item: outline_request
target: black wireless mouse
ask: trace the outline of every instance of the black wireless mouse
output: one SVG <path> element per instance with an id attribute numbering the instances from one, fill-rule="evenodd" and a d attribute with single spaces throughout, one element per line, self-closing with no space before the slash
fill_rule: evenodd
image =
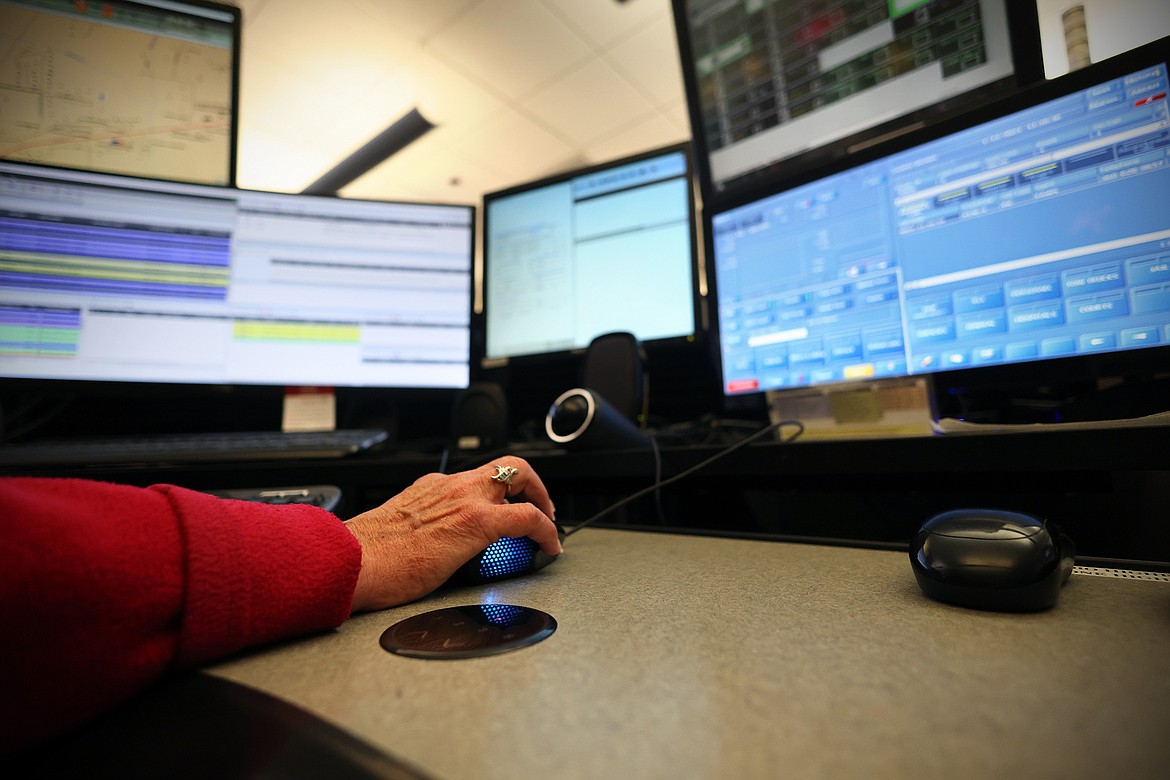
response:
<path id="1" fill-rule="evenodd" d="M 934 600 L 972 608 L 1002 611 L 1034 611 L 1050 608 L 1056 603 L 1062 586 L 1071 574 L 1075 557 L 1073 542 L 1057 528 L 1043 519 L 1016 512 L 992 509 L 967 508 L 943 512 L 926 521 L 911 542 L 909 553 L 912 569 L 923 592 Z"/>
<path id="2" fill-rule="evenodd" d="M 447 584 L 456 585 L 469 585 L 484 584 L 532 573 L 554 561 L 559 556 L 546 554 L 535 541 L 528 537 L 503 537 L 493 543 L 462 566 L 448 579 Z M 557 528 L 559 540 L 564 542 L 565 532 L 558 522 Z"/>

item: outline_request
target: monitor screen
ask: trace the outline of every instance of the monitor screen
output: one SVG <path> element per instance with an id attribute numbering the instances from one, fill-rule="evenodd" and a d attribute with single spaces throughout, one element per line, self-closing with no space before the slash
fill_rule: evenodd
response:
<path id="1" fill-rule="evenodd" d="M 599 334 L 631 331 L 641 342 L 695 337 L 697 317 L 695 226 L 690 159 L 686 145 L 679 145 L 485 195 L 483 252 L 485 364 L 524 356 L 584 349 Z"/>
<path id="2" fill-rule="evenodd" d="M 931 131 L 931 139 L 883 156 L 714 215 L 711 224 L 723 390 L 728 394 L 1121 352 L 1170 345 L 1170 114 L 1166 40 L 1011 97 L 973 118 Z"/>
<path id="3" fill-rule="evenodd" d="M 768 0 L 674 0 L 674 9 L 705 202 L 787 175 L 801 162 L 814 166 L 879 137 L 917 127 L 960 95 L 969 103 L 981 91 L 990 93 L 1016 85 L 1016 73 L 1028 81 L 1042 77 L 1036 4 L 1001 0 L 800 0 L 795 2 Z"/>
<path id="4" fill-rule="evenodd" d="M 0 158 L 89 170 L 218 185 L 234 185 L 237 127 L 239 52 L 241 16 L 237 7 L 196 0 L 104 0 L 95 3 L 70 0 L 1 0 L 0 9 Z"/>
<path id="5" fill-rule="evenodd" d="M 310 385 L 416 388 L 460 388 L 468 384 L 470 300 L 474 207 L 366 201 L 231 189 L 0 162 L 0 377 L 205 384 Z"/>

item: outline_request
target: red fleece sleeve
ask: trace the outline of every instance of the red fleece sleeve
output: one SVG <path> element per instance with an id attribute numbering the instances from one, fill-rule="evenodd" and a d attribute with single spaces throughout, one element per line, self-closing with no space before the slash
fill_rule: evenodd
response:
<path id="1" fill-rule="evenodd" d="M 357 541 L 336 517 L 316 507 L 297 505 L 276 506 L 217 498 L 172 486 L 139 488 L 80 480 L 19 478 L 0 480 L 0 622 L 4 635 L 0 650 L 0 751 L 9 753 L 85 721 L 175 669 L 200 664 L 258 644 L 336 627 L 348 617 L 362 555 Z"/>

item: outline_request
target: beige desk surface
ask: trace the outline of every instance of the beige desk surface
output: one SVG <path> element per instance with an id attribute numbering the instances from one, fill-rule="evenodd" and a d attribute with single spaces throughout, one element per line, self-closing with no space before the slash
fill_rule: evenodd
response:
<path id="1" fill-rule="evenodd" d="M 917 589 L 905 553 L 588 529 L 568 539 L 563 557 L 532 578 L 448 592 L 423 602 L 353 619 L 336 631 L 213 666 L 212 673 L 292 701 L 423 771 L 441 778 L 674 778 L 875 777 L 1164 778 L 1170 775 L 1170 583 L 1073 575 L 1054 610 L 1025 615 L 970 611 L 929 601 Z M 439 661 L 395 657 L 379 647 L 381 631 L 399 620 L 434 608 L 487 602 L 510 603 L 545 610 L 559 621 L 556 633 L 534 646 L 489 658 Z"/>

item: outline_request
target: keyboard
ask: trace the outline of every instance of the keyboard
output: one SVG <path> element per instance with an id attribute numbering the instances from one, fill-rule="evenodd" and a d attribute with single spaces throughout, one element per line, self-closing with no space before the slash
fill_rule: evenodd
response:
<path id="1" fill-rule="evenodd" d="M 339 458 L 362 452 L 385 440 L 389 433 L 379 429 L 344 429 L 332 431 L 286 432 L 279 431 L 175 434 L 49 440 L 0 446 L 0 464 L 31 466 L 82 464 L 152 464 L 312 458 Z"/>

